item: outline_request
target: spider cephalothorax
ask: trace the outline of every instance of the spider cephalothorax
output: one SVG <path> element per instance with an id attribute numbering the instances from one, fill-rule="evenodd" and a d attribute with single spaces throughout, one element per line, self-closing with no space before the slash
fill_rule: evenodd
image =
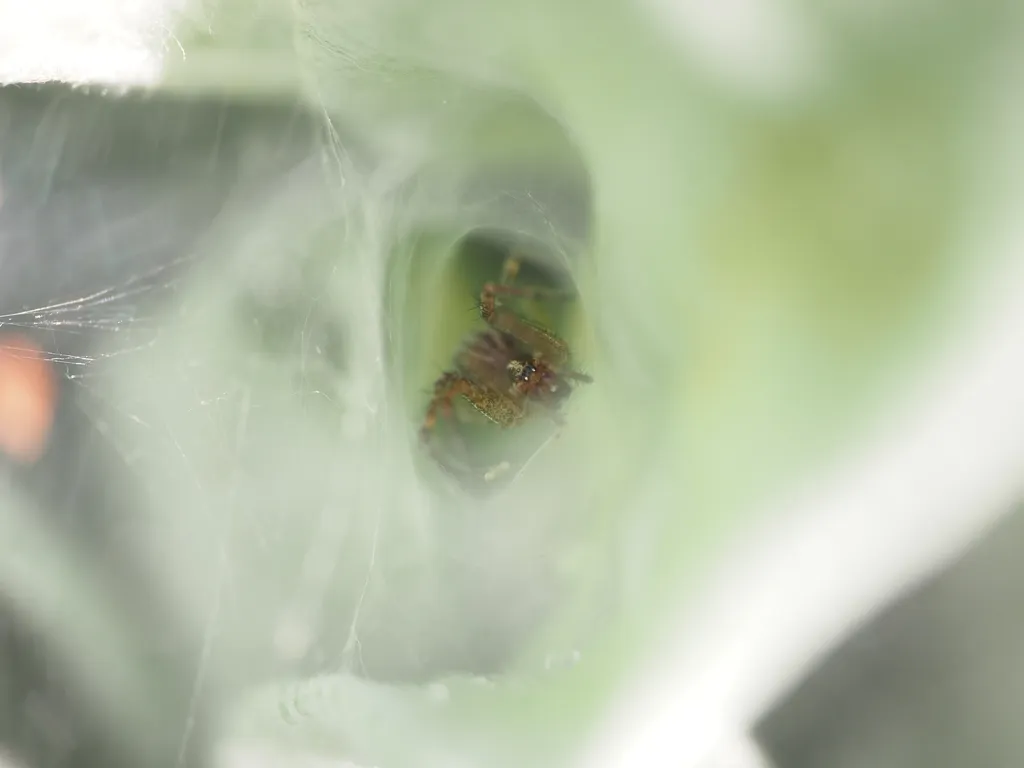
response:
<path id="1" fill-rule="evenodd" d="M 533 400 L 552 409 L 558 409 L 573 389 L 566 375 L 560 374 L 543 360 L 533 357 L 512 359 L 506 368 L 514 389 L 525 398 Z M 573 374 L 578 381 L 583 374 Z"/>
<path id="2" fill-rule="evenodd" d="M 435 383 L 434 390 L 421 430 L 421 439 L 429 445 L 439 417 L 452 417 L 454 399 L 462 397 L 493 422 L 502 427 L 516 426 L 536 408 L 561 425 L 560 408 L 571 393 L 575 384 L 592 382 L 592 378 L 569 367 L 570 352 L 567 343 L 552 332 L 499 303 L 499 296 L 534 298 L 561 296 L 560 292 L 545 288 L 515 287 L 510 284 L 519 270 L 518 259 L 509 256 L 504 265 L 501 282 L 484 284 L 480 298 L 480 315 L 490 326 L 471 335 L 454 357 L 454 369 L 444 372 Z"/>

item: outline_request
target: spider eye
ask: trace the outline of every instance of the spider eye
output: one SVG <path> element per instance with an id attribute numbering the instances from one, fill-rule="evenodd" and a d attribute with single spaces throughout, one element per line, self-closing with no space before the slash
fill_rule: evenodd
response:
<path id="1" fill-rule="evenodd" d="M 533 364 L 519 360 L 511 360 L 508 364 L 506 369 L 511 380 L 518 383 L 530 383 L 532 375 L 536 373 L 536 368 Z"/>

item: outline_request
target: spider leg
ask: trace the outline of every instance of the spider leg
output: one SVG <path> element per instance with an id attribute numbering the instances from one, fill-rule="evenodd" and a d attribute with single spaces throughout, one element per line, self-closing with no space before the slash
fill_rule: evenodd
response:
<path id="1" fill-rule="evenodd" d="M 480 313 L 486 319 L 495 312 L 499 296 L 510 296 L 528 299 L 558 299 L 565 300 L 574 298 L 574 292 L 562 289 L 531 286 L 518 287 L 500 283 L 489 282 L 483 285 L 480 297 Z"/>
<path id="2" fill-rule="evenodd" d="M 594 379 L 589 375 L 578 371 L 568 370 L 561 373 L 562 376 L 573 381 L 581 383 L 593 383 Z"/>
<path id="3" fill-rule="evenodd" d="M 575 291 L 547 287 L 531 286 L 516 287 L 512 285 L 521 268 L 522 259 L 516 251 L 511 251 L 503 263 L 499 282 L 488 282 L 483 287 L 480 298 L 480 310 L 485 319 L 493 313 L 499 296 L 511 296 L 529 299 L 570 299 L 575 297 Z"/>
<path id="4" fill-rule="evenodd" d="M 451 370 L 443 373 L 435 383 L 433 396 L 429 404 L 419 433 L 421 444 L 427 447 L 431 455 L 443 471 L 464 482 L 472 478 L 474 474 L 468 463 L 469 457 L 469 449 L 465 440 L 457 429 L 453 433 L 454 442 L 444 450 L 432 439 L 440 418 L 451 419 L 454 415 L 453 401 L 457 397 L 466 395 L 472 391 L 473 383 Z M 453 450 L 459 457 L 452 455 Z"/>
<path id="5" fill-rule="evenodd" d="M 481 386 L 456 372 L 446 372 L 436 382 L 433 396 L 428 406 L 420 431 L 421 442 L 430 443 L 440 417 L 451 418 L 454 413 L 453 401 L 457 397 L 463 397 L 482 414 L 501 427 L 510 427 L 521 419 L 525 413 L 524 407 L 517 399 Z"/>
<path id="6" fill-rule="evenodd" d="M 474 386 L 471 382 L 454 372 L 449 371 L 442 374 L 435 384 L 433 396 L 428 406 L 420 431 L 421 441 L 425 443 L 429 442 L 437 425 L 439 415 L 449 419 L 453 414 L 453 399 L 471 392 Z"/>
<path id="7" fill-rule="evenodd" d="M 455 442 L 443 449 L 432 439 L 440 417 L 452 418 L 454 414 L 454 398 L 463 397 L 484 415 L 503 427 L 511 426 L 525 414 L 522 406 L 514 399 L 480 386 L 459 373 L 449 371 L 444 373 L 436 382 L 433 395 L 420 430 L 420 439 L 442 470 L 469 487 L 474 487 L 483 481 L 485 485 L 501 472 L 494 467 L 489 468 L 475 467 L 472 460 L 472 452 L 466 440 L 457 428 L 451 436 Z"/>

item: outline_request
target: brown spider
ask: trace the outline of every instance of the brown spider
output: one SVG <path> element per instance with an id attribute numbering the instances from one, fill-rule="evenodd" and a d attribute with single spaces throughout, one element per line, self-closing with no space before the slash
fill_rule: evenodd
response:
<path id="1" fill-rule="evenodd" d="M 499 283 L 486 282 L 480 294 L 480 314 L 490 327 L 471 335 L 454 357 L 454 370 L 445 371 L 438 379 L 420 431 L 421 441 L 430 446 L 440 415 L 450 419 L 454 413 L 453 402 L 458 397 L 464 398 L 478 411 L 502 428 L 516 426 L 531 412 L 533 404 L 539 406 L 558 426 L 563 423 L 559 410 L 572 391 L 574 383 L 591 383 L 592 377 L 568 367 L 570 352 L 567 343 L 550 331 L 498 303 L 500 295 L 524 298 L 567 297 L 564 292 L 548 288 L 530 287 L 515 287 L 511 284 L 519 270 L 520 260 L 511 255 L 505 261 Z M 445 469 L 455 469 L 434 450 L 434 454 Z"/>

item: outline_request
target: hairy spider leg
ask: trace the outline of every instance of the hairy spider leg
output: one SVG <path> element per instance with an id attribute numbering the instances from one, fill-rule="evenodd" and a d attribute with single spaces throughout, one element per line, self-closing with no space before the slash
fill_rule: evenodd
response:
<path id="1" fill-rule="evenodd" d="M 574 292 L 546 287 L 517 287 L 500 283 L 488 282 L 483 286 L 480 297 L 480 316 L 494 328 L 512 335 L 553 365 L 561 366 L 568 360 L 569 352 L 567 344 L 556 335 L 539 325 L 527 320 L 514 311 L 500 308 L 498 301 L 498 296 L 512 296 L 531 299 L 545 298 L 558 299 L 569 299 L 574 297 Z M 503 280 L 507 274 L 515 275 L 519 270 L 517 265 L 513 270 L 503 269 Z M 518 261 L 511 257 L 506 262 L 506 267 L 510 261 L 518 265 Z"/>
<path id="2" fill-rule="evenodd" d="M 567 290 L 545 287 L 520 287 L 499 283 L 489 282 L 484 284 L 480 298 L 480 307 L 481 313 L 486 319 L 487 315 L 494 312 L 499 296 L 511 296 L 529 299 L 556 299 L 567 300 L 575 297 L 575 292 Z"/>
<path id="3" fill-rule="evenodd" d="M 546 329 L 521 317 L 516 312 L 498 309 L 497 299 L 501 294 L 533 299 L 548 298 L 564 300 L 574 298 L 575 292 L 543 287 L 517 287 L 510 285 L 520 270 L 521 258 L 513 251 L 504 261 L 500 283 L 488 283 L 483 286 L 479 307 L 482 318 L 495 328 L 510 334 L 536 351 L 539 357 L 559 367 L 569 359 L 568 345 L 560 338 Z M 560 373 L 567 379 L 581 383 L 593 383 L 593 377 L 579 371 L 569 370 Z"/>
<path id="4" fill-rule="evenodd" d="M 510 334 L 535 351 L 539 357 L 560 368 L 569 359 L 569 349 L 565 341 L 547 329 L 522 317 L 513 311 L 500 308 L 497 303 L 498 295 L 511 295 L 530 298 L 545 297 L 564 299 L 573 297 L 573 292 L 556 289 L 536 287 L 515 287 L 503 284 L 487 283 L 482 289 L 480 307 L 481 316 L 494 328 Z M 593 383 L 593 378 L 582 372 L 570 370 L 560 373 L 567 379 L 582 383 Z M 515 262 L 516 266 L 511 272 L 513 276 L 518 270 L 518 260 L 511 256 L 505 263 Z M 502 273 L 505 279 L 507 270 Z"/>
<path id="5" fill-rule="evenodd" d="M 504 261 L 499 282 L 485 284 L 481 297 L 481 304 L 488 304 L 492 312 L 496 301 L 497 295 L 501 294 L 531 299 L 572 299 L 575 295 L 574 291 L 544 287 L 517 287 L 512 286 L 519 273 L 523 261 L 517 250 L 512 250 Z"/>
<path id="6" fill-rule="evenodd" d="M 457 397 L 463 397 L 488 418 L 503 427 L 511 426 L 524 416 L 524 407 L 509 397 L 480 386 L 456 372 L 445 372 L 438 380 L 435 386 L 435 393 L 428 408 L 420 433 L 421 442 L 427 446 L 438 465 L 446 472 L 464 481 L 475 478 L 477 472 L 466 463 L 472 453 L 463 435 L 457 429 L 454 434 L 458 452 L 464 458 L 456 461 L 449 451 L 441 451 L 431 438 L 436 428 L 439 416 L 449 418 L 454 415 L 453 400 Z"/>
<path id="7" fill-rule="evenodd" d="M 569 349 L 566 342 L 546 328 L 522 317 L 515 311 L 494 305 L 493 296 L 489 299 L 484 294 L 480 312 L 481 316 L 492 328 L 516 338 L 524 348 L 532 351 L 537 358 L 544 360 L 559 369 L 569 359 Z"/>
<path id="8" fill-rule="evenodd" d="M 469 381 L 454 372 L 446 371 L 435 382 L 433 395 L 428 407 L 420 431 L 421 440 L 426 444 L 436 428 L 439 416 L 450 418 L 453 413 L 453 399 L 471 390 L 474 385 Z"/>
<path id="9" fill-rule="evenodd" d="M 499 283 L 490 285 L 504 286 L 511 288 L 512 283 L 518 275 L 522 260 L 514 253 L 506 257 L 503 263 L 501 275 Z M 477 301 L 471 308 L 473 311 L 482 312 L 481 300 L 479 297 Z M 535 298 L 541 298 L 539 294 L 535 296 L 530 295 Z M 546 289 L 537 289 L 540 290 L 548 290 Z M 492 300 L 492 308 L 494 302 Z"/>
<path id="10" fill-rule="evenodd" d="M 520 420 L 525 413 L 522 405 L 506 395 L 481 386 L 454 372 L 445 372 L 435 386 L 434 395 L 428 407 L 420 433 L 421 439 L 428 443 L 436 427 L 439 416 L 450 417 L 453 413 L 453 400 L 457 397 L 463 397 L 485 416 L 502 427 L 508 427 Z"/>

